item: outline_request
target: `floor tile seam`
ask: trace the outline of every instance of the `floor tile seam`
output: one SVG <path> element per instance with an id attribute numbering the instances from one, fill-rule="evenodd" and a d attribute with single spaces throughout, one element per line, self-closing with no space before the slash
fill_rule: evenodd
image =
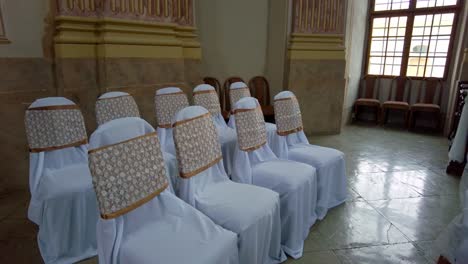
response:
<path id="1" fill-rule="evenodd" d="M 379 214 L 392 225 L 389 227 L 389 230 L 391 227 L 392 226 L 402 234 L 405 239 L 409 242 L 411 241 L 409 237 L 392 221 L 386 215 L 371 204 L 372 203 L 367 202 L 369 205 L 370 206 Z M 392 200 L 391 198 L 390 200 Z"/>

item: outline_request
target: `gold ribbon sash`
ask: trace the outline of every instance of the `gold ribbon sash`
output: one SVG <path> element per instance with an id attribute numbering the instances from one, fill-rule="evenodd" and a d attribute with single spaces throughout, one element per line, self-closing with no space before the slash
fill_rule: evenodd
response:
<path id="1" fill-rule="evenodd" d="M 175 145 L 177 152 L 177 157 L 179 165 L 180 176 L 184 178 L 189 178 L 209 168 L 219 162 L 222 158 L 221 146 L 219 142 L 218 134 L 211 117 L 210 112 L 199 116 L 174 123 L 174 128 L 173 132 Z"/>
<path id="2" fill-rule="evenodd" d="M 89 151 L 89 165 L 98 202 L 102 219 L 109 219 L 117 217 L 137 208 L 149 201 L 167 188 L 168 184 L 164 162 L 158 138 L 155 132 L 133 138 L 122 142 L 94 149 Z"/>
<path id="3" fill-rule="evenodd" d="M 83 145 L 87 143 L 87 136 L 83 117 L 78 105 L 54 105 L 52 106 L 30 108 L 26 111 L 25 118 L 25 125 L 28 143 L 30 152 L 37 152 L 48 151 Z"/>

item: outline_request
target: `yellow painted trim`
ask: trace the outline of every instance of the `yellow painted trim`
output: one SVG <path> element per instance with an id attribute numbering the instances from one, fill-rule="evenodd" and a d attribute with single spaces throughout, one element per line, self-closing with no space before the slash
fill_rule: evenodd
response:
<path id="1" fill-rule="evenodd" d="M 322 60 L 331 59 L 329 60 L 345 59 L 345 49 L 343 41 L 343 35 L 339 34 L 340 35 L 332 34 L 334 35 L 326 34 L 314 34 L 292 33 L 290 39 L 290 44 L 288 50 L 288 57 L 291 59 L 318 59 Z"/>
<path id="2" fill-rule="evenodd" d="M 184 47 L 183 50 L 183 57 L 189 59 L 201 59 L 202 55 L 201 48 L 188 48 Z"/>
<path id="3" fill-rule="evenodd" d="M 9 44 L 12 42 L 6 38 L 0 38 L 0 44 Z"/>
<path id="4" fill-rule="evenodd" d="M 303 42 L 329 42 L 342 43 L 344 39 L 344 36 L 340 34 L 310 34 L 296 33 L 292 33 L 290 38 L 294 41 Z"/>
<path id="5" fill-rule="evenodd" d="M 103 58 L 183 58 L 183 49 L 179 46 L 160 46 L 138 45 L 132 45 L 110 44 L 99 44 L 97 47 L 98 57 Z"/>
<path id="6" fill-rule="evenodd" d="M 295 60 L 294 59 L 316 60 L 345 60 L 345 54 L 344 50 L 342 51 L 332 51 L 306 50 L 289 50 L 288 55 L 289 59 Z"/>
<path id="7" fill-rule="evenodd" d="M 97 18 L 91 17 L 87 17 L 69 16 L 58 16 L 56 17 L 55 18 L 56 22 L 64 22 L 62 21 L 69 22 L 88 23 L 96 23 L 100 20 Z"/>
<path id="8" fill-rule="evenodd" d="M 67 17 L 65 16 L 56 17 L 56 24 L 57 34 L 54 39 L 56 52 L 57 57 L 73 58 L 90 57 L 156 58 L 201 58 L 201 45 L 197 39 L 196 28 L 192 27 L 179 26 L 172 23 L 156 23 L 144 21 L 137 21 L 121 19 L 105 18 Z"/>
<path id="9" fill-rule="evenodd" d="M 59 44 L 55 44 L 55 53 L 56 57 L 61 58 L 92 58 L 96 57 L 97 54 L 96 45 L 92 44 L 63 44 L 57 43 Z"/>

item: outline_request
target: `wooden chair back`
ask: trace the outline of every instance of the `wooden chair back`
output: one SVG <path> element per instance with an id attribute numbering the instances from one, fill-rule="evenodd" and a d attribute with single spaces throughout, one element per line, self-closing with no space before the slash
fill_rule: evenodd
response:
<path id="1" fill-rule="evenodd" d="M 379 88 L 380 83 L 379 78 L 376 76 L 370 75 L 366 75 L 361 79 L 359 91 L 359 98 L 374 99 L 379 99 L 380 87 Z"/>
<path id="2" fill-rule="evenodd" d="M 429 78 L 425 78 L 420 82 L 419 87 L 418 95 L 417 99 L 417 103 L 431 104 L 435 104 L 440 106 L 443 88 L 443 83 L 441 79 L 437 78 L 431 78 L 427 77 Z"/>
<path id="3" fill-rule="evenodd" d="M 398 76 L 394 78 L 393 78 L 391 82 L 391 87 L 388 100 L 394 101 L 405 102 L 409 102 L 411 90 L 412 82 L 411 78 L 402 76 Z"/>
<path id="4" fill-rule="evenodd" d="M 257 98 L 261 106 L 266 106 L 270 105 L 270 93 L 269 84 L 266 78 L 262 76 L 256 76 L 251 79 L 250 80 L 248 86 L 249 84 L 250 91 L 253 97 Z"/>
<path id="5" fill-rule="evenodd" d="M 213 86 L 218 94 L 219 100 L 221 107 L 222 110 L 225 110 L 225 99 L 224 92 L 220 83 L 216 78 L 212 77 L 207 77 L 203 78 L 204 83 Z"/>
<path id="6" fill-rule="evenodd" d="M 223 87 L 224 87 L 224 94 L 226 110 L 231 110 L 229 93 L 230 85 L 235 82 L 244 82 L 244 80 L 240 77 L 234 76 L 236 77 L 231 77 L 225 80 Z"/>

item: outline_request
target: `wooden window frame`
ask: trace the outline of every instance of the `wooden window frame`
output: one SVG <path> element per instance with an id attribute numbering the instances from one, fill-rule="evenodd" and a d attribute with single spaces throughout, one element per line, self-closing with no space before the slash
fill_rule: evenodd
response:
<path id="1" fill-rule="evenodd" d="M 406 73 L 408 66 L 411 42 L 412 33 L 415 15 L 432 15 L 448 13 L 454 13 L 454 17 L 450 37 L 443 77 L 433 77 L 439 79 L 446 80 L 450 66 L 451 59 L 453 52 L 453 47 L 457 30 L 459 14 L 461 9 L 463 0 L 457 0 L 456 5 L 450 6 L 431 7 L 421 8 L 416 8 L 416 4 L 417 0 L 409 0 L 409 9 L 395 10 L 374 11 L 375 4 L 375 0 L 370 0 L 369 7 L 369 16 L 367 38 L 367 47 L 365 67 L 365 74 L 368 75 L 377 76 L 383 78 L 394 78 L 397 76 L 384 74 L 380 75 L 368 74 L 369 63 L 372 38 L 373 19 L 376 18 L 384 17 L 407 16 L 407 21 L 403 47 L 402 62 L 399 76 L 407 77 Z M 418 77 L 408 76 L 414 80 L 420 80 L 428 77 Z"/>

